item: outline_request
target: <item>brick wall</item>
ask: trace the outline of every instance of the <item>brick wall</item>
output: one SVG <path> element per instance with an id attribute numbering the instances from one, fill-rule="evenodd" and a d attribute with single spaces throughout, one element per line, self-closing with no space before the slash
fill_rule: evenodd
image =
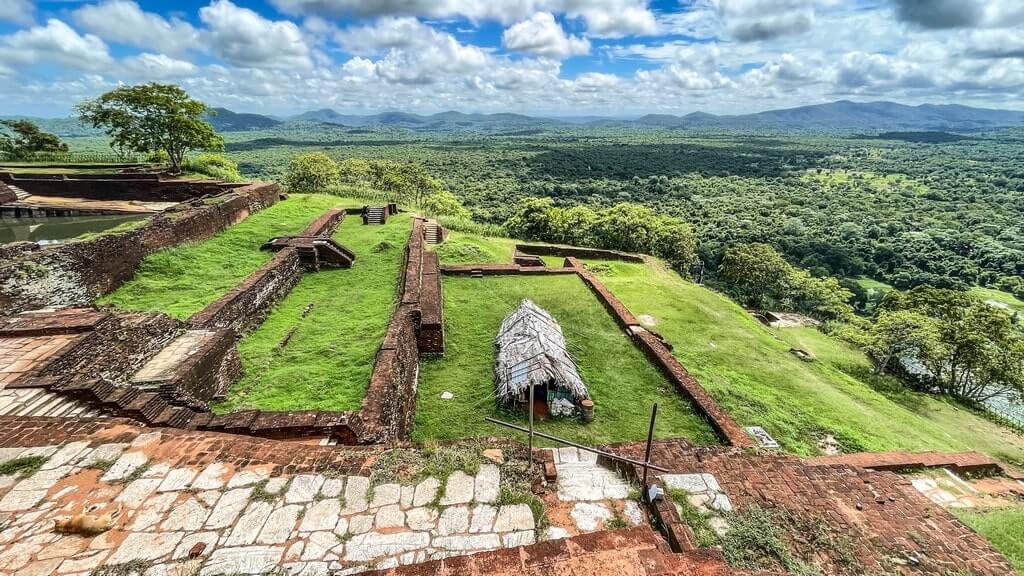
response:
<path id="1" fill-rule="evenodd" d="M 152 252 L 182 243 L 204 240 L 242 220 L 252 213 L 276 202 L 280 197 L 280 189 L 276 184 L 258 183 L 237 189 L 223 202 L 186 208 L 182 211 L 159 215 L 141 227 L 124 233 L 102 236 L 90 241 L 74 242 L 24 253 L 18 259 L 0 264 L 0 315 L 45 307 L 59 307 L 87 305 L 96 298 L 115 289 L 132 276 L 141 260 Z M 38 273 L 25 274 L 27 268 Z"/>
<path id="2" fill-rule="evenodd" d="M 92 175 L 42 174 L 13 174 L 0 171 L 0 182 L 14 185 L 33 195 L 57 197 L 80 198 L 96 200 L 108 200 L 160 202 L 180 202 L 208 195 L 215 195 L 243 185 L 214 181 L 164 180 L 153 174 L 114 174 Z"/>
<path id="3" fill-rule="evenodd" d="M 616 260 L 641 263 L 645 260 L 641 255 L 617 251 L 589 248 L 524 244 L 516 244 L 515 248 L 517 252 L 531 255 L 546 256 L 558 256 L 593 259 Z"/>
<path id="4" fill-rule="evenodd" d="M 243 334 L 258 327 L 264 321 L 272 306 L 289 293 L 302 278 L 304 272 L 297 249 L 289 247 L 277 252 L 273 258 L 217 300 L 195 314 L 189 319 L 189 323 L 193 328 L 210 329 L 231 328 L 239 334 Z"/>
<path id="5" fill-rule="evenodd" d="M 434 252 L 425 252 L 423 256 L 423 271 L 420 301 L 421 312 L 418 339 L 420 354 L 443 355 L 444 351 L 443 307 L 441 282 L 438 255 Z"/>
<path id="6" fill-rule="evenodd" d="M 4 183 L 0 182 L 0 204 L 17 201 L 17 197 L 16 193 L 8 188 Z"/>

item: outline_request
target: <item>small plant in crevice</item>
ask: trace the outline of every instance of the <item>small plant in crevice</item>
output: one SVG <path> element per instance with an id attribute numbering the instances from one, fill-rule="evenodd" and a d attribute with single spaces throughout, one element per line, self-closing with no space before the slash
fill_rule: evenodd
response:
<path id="1" fill-rule="evenodd" d="M 689 501 L 689 494 L 684 490 L 668 488 L 667 492 L 672 501 L 676 506 L 682 521 L 689 526 L 694 535 L 699 547 L 707 548 L 719 545 L 721 542 L 719 537 L 710 524 L 708 516 L 703 513 Z"/>
<path id="2" fill-rule="evenodd" d="M 109 459 L 103 459 L 99 460 L 96 460 L 83 467 L 87 469 L 97 470 L 103 472 L 108 471 L 114 464 L 115 460 Z"/>
<path id="3" fill-rule="evenodd" d="M 15 475 L 22 477 L 30 476 L 36 473 L 48 459 L 41 456 L 30 456 L 28 457 L 21 457 L 6 461 L 0 465 L 0 476 Z"/>
<path id="4" fill-rule="evenodd" d="M 144 560 L 134 560 L 129 562 L 121 564 L 99 567 L 91 572 L 89 576 L 142 576 L 152 565 L 152 563 Z"/>
<path id="5" fill-rule="evenodd" d="M 793 517 L 784 511 L 768 510 L 755 505 L 740 512 L 731 513 L 728 518 L 730 527 L 728 534 L 722 541 L 722 551 L 728 563 L 736 568 L 763 570 L 782 569 L 795 576 L 819 576 L 821 572 L 818 567 L 795 556 L 786 538 L 792 537 L 796 528 L 788 521 Z"/>
<path id="6" fill-rule="evenodd" d="M 612 514 L 610 518 L 605 521 L 604 525 L 607 530 L 619 530 L 629 528 L 630 524 L 623 514 L 623 505 L 613 505 Z"/>
<path id="7" fill-rule="evenodd" d="M 144 474 L 151 468 L 151 464 L 148 461 L 138 466 L 129 474 L 117 480 L 110 482 L 113 484 L 128 484 L 143 477 Z"/>
<path id="8" fill-rule="evenodd" d="M 266 489 L 271 479 L 267 479 L 260 482 L 253 487 L 250 497 L 251 500 L 261 502 L 271 502 L 275 500 L 287 490 L 290 481 L 286 483 L 276 492 L 271 492 Z"/>

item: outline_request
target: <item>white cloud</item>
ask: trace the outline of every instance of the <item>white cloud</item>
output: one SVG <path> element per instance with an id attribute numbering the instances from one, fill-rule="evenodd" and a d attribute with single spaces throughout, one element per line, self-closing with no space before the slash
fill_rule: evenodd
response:
<path id="1" fill-rule="evenodd" d="M 125 67 L 128 73 L 135 77 L 147 80 L 154 79 L 161 79 L 178 78 L 195 75 L 200 69 L 190 62 L 172 58 L 163 54 L 144 53 L 123 60 L 120 64 Z"/>
<path id="2" fill-rule="evenodd" d="M 208 27 L 203 33 L 212 52 L 229 64 L 242 68 L 271 69 L 310 69 L 312 65 L 309 48 L 299 27 L 291 21 L 271 21 L 251 10 L 237 6 L 228 0 L 217 0 L 200 10 L 200 19 Z"/>
<path id="3" fill-rule="evenodd" d="M 615 37 L 638 34 L 653 34 L 657 28 L 654 15 L 647 6 L 647 0 L 378 0 L 374 1 L 358 0 L 270 0 L 274 5 L 286 13 L 297 15 L 315 15 L 331 17 L 352 15 L 364 17 L 399 16 L 438 18 L 464 17 L 474 21 L 495 21 L 505 24 L 524 19 L 539 11 L 562 13 L 571 18 L 581 18 L 586 22 L 589 35 Z"/>
<path id="4" fill-rule="evenodd" d="M 198 41 L 198 33 L 189 23 L 174 19 L 168 20 L 160 15 L 143 11 L 136 2 L 129 0 L 107 0 L 99 4 L 83 6 L 72 13 L 73 20 L 82 28 L 107 40 L 138 47 L 151 49 L 170 54 L 180 54 L 191 48 L 195 48 Z"/>
<path id="5" fill-rule="evenodd" d="M 502 45 L 508 50 L 531 53 L 537 55 L 561 59 L 576 55 L 588 54 L 590 50 L 590 43 L 587 39 L 567 35 L 551 13 L 543 12 L 538 12 L 528 19 L 517 23 L 504 31 L 502 35 Z"/>
<path id="6" fill-rule="evenodd" d="M 727 23 L 732 37 L 743 42 L 775 39 L 784 36 L 803 33 L 809 30 L 815 21 L 814 0 L 720 0 L 719 11 Z"/>
<path id="7" fill-rule="evenodd" d="M 112 61 L 106 45 L 100 38 L 89 34 L 81 35 L 59 19 L 49 19 L 45 26 L 37 26 L 16 32 L 0 38 L 0 64 L 9 69 L 38 64 L 55 64 L 72 69 L 91 71 L 105 70 Z"/>
<path id="8" fill-rule="evenodd" d="M 391 48 L 401 48 L 426 45 L 441 37 L 440 33 L 429 26 L 412 17 L 385 17 L 370 25 L 350 27 L 336 32 L 335 37 L 341 47 L 347 52 L 354 54 L 371 54 Z"/>
<path id="9" fill-rule="evenodd" d="M 32 0 L 3 0 L 0 4 L 0 21 L 12 22 L 18 24 L 29 25 L 33 23 L 34 6 Z"/>

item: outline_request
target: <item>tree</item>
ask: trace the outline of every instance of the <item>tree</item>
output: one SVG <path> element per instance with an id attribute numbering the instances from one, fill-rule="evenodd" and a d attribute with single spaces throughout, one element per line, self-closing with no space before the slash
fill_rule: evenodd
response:
<path id="1" fill-rule="evenodd" d="M 1024 338 L 1014 326 L 1010 316 L 1007 312 L 987 304 L 965 292 L 927 286 L 920 286 L 903 293 L 890 292 L 882 304 L 882 311 L 912 311 L 926 316 L 935 322 L 938 332 L 938 344 L 918 351 L 915 357 L 926 369 L 929 380 L 944 393 L 974 402 L 981 402 L 1003 394 L 1024 392 Z"/>
<path id="2" fill-rule="evenodd" d="M 875 365 L 875 374 L 881 374 L 886 372 L 894 358 L 911 358 L 920 354 L 931 355 L 941 345 L 938 325 L 934 320 L 918 312 L 902 310 L 881 312 L 869 329 L 865 349 Z"/>
<path id="3" fill-rule="evenodd" d="M 68 152 L 68 145 L 62 141 L 56 135 L 42 131 L 35 123 L 27 120 L 1 120 L 0 125 L 0 151 L 11 155 L 17 158 L 24 158 L 38 152 Z"/>
<path id="4" fill-rule="evenodd" d="M 182 88 L 174 85 L 148 83 L 142 85 L 121 87 L 106 93 L 94 100 L 79 104 L 77 108 L 81 121 L 96 128 L 104 128 L 111 139 L 111 148 L 143 154 L 159 151 L 166 151 L 172 172 L 180 173 L 187 152 L 194 150 L 223 151 L 223 140 L 204 119 L 208 106 L 190 97 Z"/>
<path id="5" fill-rule="evenodd" d="M 528 240 L 540 240 L 545 241 L 552 237 L 553 229 L 552 223 L 557 219 L 558 210 L 551 198 L 527 198 L 521 202 L 519 210 L 510 218 L 506 221 L 505 226 L 511 236 Z"/>
<path id="6" fill-rule="evenodd" d="M 421 207 L 427 215 L 434 216 L 444 216 L 467 219 L 471 216 L 470 212 L 465 208 L 455 195 L 448 191 L 441 191 L 426 197 L 421 202 Z"/>
<path id="7" fill-rule="evenodd" d="M 340 171 L 337 163 L 324 153 L 319 151 L 295 156 L 290 163 L 284 178 L 284 183 L 289 190 L 299 192 L 323 192 L 330 187 L 337 186 L 340 182 Z"/>
<path id="8" fill-rule="evenodd" d="M 767 309 L 784 294 L 787 288 L 791 267 L 774 248 L 766 244 L 753 243 L 733 245 L 725 251 L 718 272 L 721 279 L 728 283 L 732 293 L 744 305 L 760 310 Z"/>

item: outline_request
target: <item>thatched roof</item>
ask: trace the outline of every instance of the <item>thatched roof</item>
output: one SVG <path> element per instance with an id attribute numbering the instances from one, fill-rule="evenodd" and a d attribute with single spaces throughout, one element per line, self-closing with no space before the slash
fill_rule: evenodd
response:
<path id="1" fill-rule="evenodd" d="M 589 394 L 578 373 L 575 362 L 569 353 L 559 324 L 545 311 L 528 299 L 524 299 L 518 308 L 503 321 L 496 342 L 498 352 L 495 370 L 496 375 L 495 392 L 500 401 L 513 398 L 530 386 L 554 381 L 556 385 L 566 390 L 577 400 L 589 398 Z"/>

